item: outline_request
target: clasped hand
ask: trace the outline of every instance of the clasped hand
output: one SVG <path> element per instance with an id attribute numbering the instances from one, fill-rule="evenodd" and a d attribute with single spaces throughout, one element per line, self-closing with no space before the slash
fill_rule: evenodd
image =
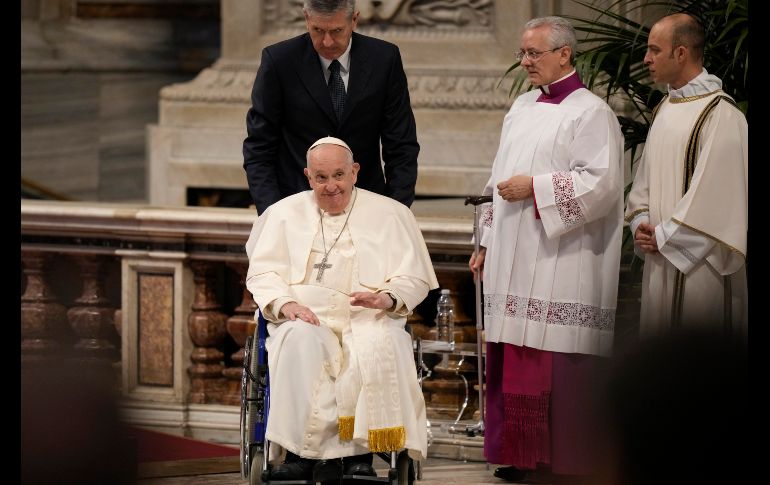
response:
<path id="1" fill-rule="evenodd" d="M 659 252 L 655 234 L 655 227 L 647 223 L 640 223 L 636 230 L 634 237 L 634 242 L 644 253 L 654 254 Z"/>

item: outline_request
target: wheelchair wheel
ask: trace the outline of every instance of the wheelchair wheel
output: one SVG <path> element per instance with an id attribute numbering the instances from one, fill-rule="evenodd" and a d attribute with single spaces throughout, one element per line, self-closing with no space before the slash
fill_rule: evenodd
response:
<path id="1" fill-rule="evenodd" d="M 253 429 L 252 421 L 249 414 L 250 407 L 247 402 L 247 397 L 251 397 L 250 395 L 251 385 L 247 370 L 251 364 L 251 347 L 252 337 L 248 336 L 246 342 L 244 360 L 244 368 L 242 373 L 241 390 L 240 431 L 240 458 L 241 478 L 246 479 L 249 475 L 249 468 L 251 461 L 251 457 L 249 453 L 251 441 L 251 433 Z"/>
<path id="2" fill-rule="evenodd" d="M 257 339 L 249 336 L 245 344 L 244 367 L 242 378 L 241 401 L 241 421 L 240 425 L 241 437 L 241 478 L 254 478 L 251 468 L 255 458 L 259 459 L 259 464 L 257 476 L 258 481 L 261 471 L 262 455 L 260 443 L 256 428 L 261 419 L 257 398 L 259 397 L 259 385 L 252 377 L 258 376 L 257 367 L 258 369 Z"/>
<path id="3" fill-rule="evenodd" d="M 262 485 L 262 467 L 263 463 L 264 455 L 262 451 L 255 451 L 251 460 L 249 478 L 249 485 Z"/>

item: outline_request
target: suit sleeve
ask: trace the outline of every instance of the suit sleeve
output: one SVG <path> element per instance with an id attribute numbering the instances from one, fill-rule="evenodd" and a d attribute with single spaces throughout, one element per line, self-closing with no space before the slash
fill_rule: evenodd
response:
<path id="1" fill-rule="evenodd" d="M 403 68 L 399 50 L 395 47 L 388 83 L 388 89 L 381 129 L 382 152 L 386 182 L 386 195 L 410 207 L 415 197 L 415 188 L 417 177 L 417 157 L 420 149 L 416 136 L 416 125 L 411 106 L 406 75 Z"/>
<path id="2" fill-rule="evenodd" d="M 252 104 L 246 116 L 247 135 L 243 144 L 244 166 L 251 195 L 259 214 L 263 213 L 269 206 L 281 198 L 277 183 L 276 168 L 281 137 L 282 109 L 282 90 L 269 50 L 264 49 L 252 91 L 251 98 Z"/>

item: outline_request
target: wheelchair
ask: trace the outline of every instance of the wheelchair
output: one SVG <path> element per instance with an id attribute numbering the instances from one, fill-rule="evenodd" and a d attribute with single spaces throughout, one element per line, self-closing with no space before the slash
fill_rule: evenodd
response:
<path id="1" fill-rule="evenodd" d="M 264 484 L 269 485 L 312 485 L 316 482 L 310 480 L 271 480 L 272 459 L 269 455 L 270 447 L 265 435 L 270 406 L 270 392 L 267 354 L 265 346 L 267 335 L 267 323 L 259 311 L 255 331 L 247 339 L 244 350 L 244 354 L 241 393 L 240 434 L 240 457 L 241 477 L 252 485 Z M 352 475 L 340 475 L 340 485 L 367 484 L 414 485 L 415 477 L 420 475 L 419 467 L 415 474 L 415 465 L 405 450 L 375 454 L 390 464 L 387 477 L 375 477 Z"/>

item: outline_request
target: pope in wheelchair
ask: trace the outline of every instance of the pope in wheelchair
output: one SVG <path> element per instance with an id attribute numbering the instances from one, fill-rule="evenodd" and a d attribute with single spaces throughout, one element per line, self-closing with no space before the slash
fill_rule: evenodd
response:
<path id="1" fill-rule="evenodd" d="M 425 405 L 415 369 L 411 336 L 405 329 L 406 317 L 438 284 L 423 237 L 410 210 L 398 202 L 354 186 L 359 168 L 346 142 L 328 136 L 315 142 L 307 151 L 305 173 L 312 189 L 286 198 L 270 206 L 254 223 L 246 248 L 250 260 L 246 283 L 268 324 L 267 347 L 271 403 L 265 438 L 286 451 L 286 459 L 272 468 L 271 480 L 336 480 L 341 474 L 375 476 L 371 453 L 407 449 L 410 457 L 418 461 L 427 455 L 427 431 Z"/>

